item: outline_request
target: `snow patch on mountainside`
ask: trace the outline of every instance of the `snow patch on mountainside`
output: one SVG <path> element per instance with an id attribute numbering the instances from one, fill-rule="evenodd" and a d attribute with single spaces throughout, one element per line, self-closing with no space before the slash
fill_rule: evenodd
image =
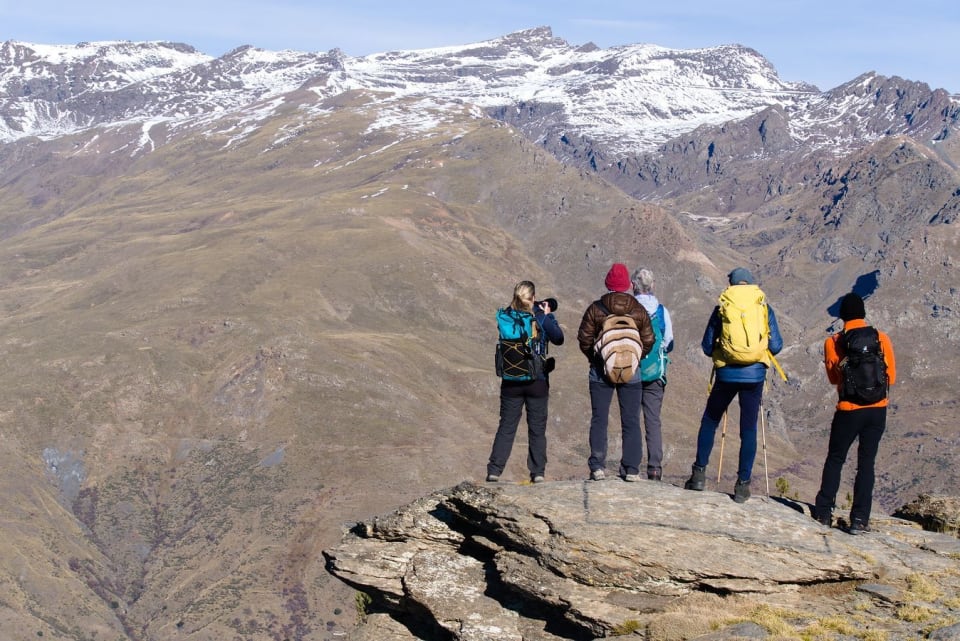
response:
<path id="1" fill-rule="evenodd" d="M 357 88 L 385 94 L 383 123 L 393 119 L 423 131 L 442 119 L 441 111 L 469 104 L 485 109 L 525 103 L 559 105 L 570 127 L 621 152 L 648 148 L 695 126 L 743 117 L 770 103 L 787 104 L 810 95 L 809 87 L 779 81 L 771 65 L 751 49 L 735 46 L 696 50 L 678 50 L 643 44 L 604 49 L 587 47 L 574 48 L 544 27 L 464 46 L 380 53 L 353 59 L 335 50 L 325 54 L 288 51 L 272 52 L 244 46 L 215 60 L 185 45 L 166 43 L 96 42 L 70 46 L 43 45 L 9 42 L 0 47 L 0 86 L 6 93 L 0 104 L 8 115 L 0 121 L 0 141 L 11 141 L 29 134 L 48 139 L 104 123 L 100 111 L 85 107 L 83 96 L 102 92 L 104 104 L 142 102 L 117 115 L 116 121 L 139 117 L 147 121 L 160 117 L 173 121 L 245 110 L 251 103 L 307 87 L 325 98 Z M 429 116 L 419 124 L 389 103 L 416 96 L 430 102 Z M 47 93 L 32 90 L 41 80 Z"/>
<path id="2" fill-rule="evenodd" d="M 391 127 L 423 134 L 467 110 L 473 117 L 500 112 L 532 138 L 569 136 L 597 143 L 612 158 L 653 152 L 665 142 L 705 126 L 716 126 L 746 118 L 775 105 L 787 115 L 788 133 L 797 144 L 844 149 L 885 134 L 881 128 L 858 131 L 862 113 L 877 119 L 875 99 L 869 90 L 872 75 L 825 95 L 810 84 L 783 82 L 770 63 L 754 50 L 736 44 L 687 51 L 640 43 L 603 49 L 589 44 L 575 48 L 543 26 L 474 44 L 407 51 L 393 51 L 352 58 L 337 50 L 324 53 L 260 50 L 247 45 L 214 59 L 186 45 L 160 42 L 135 43 L 119 41 L 62 46 L 7 42 L 0 45 L 0 143 L 34 135 L 45 140 L 100 126 L 163 121 L 170 130 L 198 126 L 234 114 L 244 137 L 290 98 L 308 111 L 324 107 L 306 105 L 302 91 L 313 95 L 317 104 L 350 91 L 370 92 L 370 131 Z"/>

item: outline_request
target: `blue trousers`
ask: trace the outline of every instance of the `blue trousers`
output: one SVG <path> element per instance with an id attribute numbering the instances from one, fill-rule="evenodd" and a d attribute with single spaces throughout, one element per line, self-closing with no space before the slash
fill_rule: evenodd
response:
<path id="1" fill-rule="evenodd" d="M 698 435 L 696 459 L 695 464 L 699 467 L 706 468 L 714 443 L 716 430 L 728 407 L 735 396 L 739 398 L 740 416 L 740 444 L 738 470 L 738 481 L 750 482 L 757 449 L 757 429 L 758 415 L 763 393 L 764 381 L 745 383 L 726 382 L 716 380 L 713 385 L 702 416 Z"/>

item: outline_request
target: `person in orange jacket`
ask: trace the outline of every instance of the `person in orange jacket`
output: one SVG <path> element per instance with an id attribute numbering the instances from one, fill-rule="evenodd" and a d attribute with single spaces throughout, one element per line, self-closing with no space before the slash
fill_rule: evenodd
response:
<path id="1" fill-rule="evenodd" d="M 844 353 L 845 337 L 853 331 L 871 327 L 865 321 L 865 308 L 862 297 L 850 292 L 841 299 L 839 314 L 844 323 L 843 331 L 826 338 L 824 346 L 824 362 L 829 382 L 837 386 L 839 398 L 832 421 L 827 455 L 823 468 L 820 488 L 816 496 L 813 517 L 828 528 L 832 523 L 832 512 L 840 482 L 842 468 L 854 440 L 859 440 L 853 498 L 848 527 L 848 534 L 857 534 L 868 531 L 875 477 L 874 465 L 881 438 L 885 429 L 888 401 L 888 390 L 896 381 L 895 357 L 892 342 L 887 334 L 876 329 L 876 337 L 885 367 L 886 382 L 876 387 L 876 391 L 858 392 L 855 385 L 845 382 L 844 368 L 848 365 L 848 354 Z M 857 332 L 869 344 L 872 331 Z M 876 378 L 882 378 L 882 368 L 876 367 L 880 375 Z"/>

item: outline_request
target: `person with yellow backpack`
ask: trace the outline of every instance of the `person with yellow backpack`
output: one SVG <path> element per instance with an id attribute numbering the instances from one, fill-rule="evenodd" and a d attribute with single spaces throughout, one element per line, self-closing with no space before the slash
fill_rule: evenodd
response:
<path id="1" fill-rule="evenodd" d="M 696 455 L 691 476 L 685 484 L 685 489 L 703 491 L 705 484 L 705 472 L 714 443 L 715 432 L 734 397 L 739 397 L 740 415 L 740 446 L 737 479 L 734 489 L 734 501 L 743 504 L 750 496 L 750 483 L 757 447 L 757 422 L 768 368 L 773 365 L 782 373 L 774 357 L 784 346 L 773 309 L 767 304 L 765 295 L 748 269 L 739 266 L 728 275 L 730 286 L 723 291 L 706 327 L 701 344 L 702 352 L 713 359 L 712 383 L 699 428 Z"/>

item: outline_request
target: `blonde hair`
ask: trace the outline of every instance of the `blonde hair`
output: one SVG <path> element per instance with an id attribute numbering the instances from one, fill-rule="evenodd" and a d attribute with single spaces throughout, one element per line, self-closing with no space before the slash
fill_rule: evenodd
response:
<path id="1" fill-rule="evenodd" d="M 635 295 L 636 294 L 649 294 L 653 292 L 654 275 L 649 269 L 642 268 L 635 271 L 632 277 L 632 282 Z"/>
<path id="2" fill-rule="evenodd" d="M 514 289 L 513 298 L 509 306 L 514 309 L 520 311 L 532 312 L 535 299 L 535 284 L 527 280 L 517 283 Z"/>

